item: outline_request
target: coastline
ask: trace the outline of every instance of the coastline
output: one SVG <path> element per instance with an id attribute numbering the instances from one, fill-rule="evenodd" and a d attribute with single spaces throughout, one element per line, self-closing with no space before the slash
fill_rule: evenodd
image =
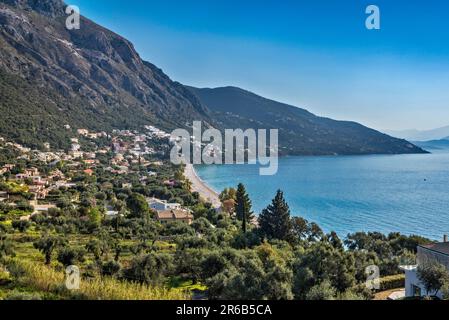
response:
<path id="1" fill-rule="evenodd" d="M 219 209 L 221 206 L 221 202 L 219 199 L 219 194 L 204 182 L 197 174 L 192 164 L 186 164 L 184 172 L 185 177 L 191 182 L 192 186 L 192 192 L 198 192 L 201 198 L 206 201 L 211 203 L 215 209 Z"/>

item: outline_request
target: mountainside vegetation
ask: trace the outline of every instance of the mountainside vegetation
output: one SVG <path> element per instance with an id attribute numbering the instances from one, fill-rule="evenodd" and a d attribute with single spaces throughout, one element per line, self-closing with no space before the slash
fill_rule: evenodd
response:
<path id="1" fill-rule="evenodd" d="M 319 117 L 306 110 L 264 98 L 239 88 L 227 87 L 212 89 L 201 89 L 189 87 L 192 92 L 199 98 L 201 102 L 214 112 L 214 118 L 223 126 L 229 128 L 279 129 L 280 149 L 280 154 L 312 155 L 377 154 L 424 153 L 422 149 L 405 140 L 394 138 L 354 122 L 346 121 L 338 121 L 327 118 Z"/>

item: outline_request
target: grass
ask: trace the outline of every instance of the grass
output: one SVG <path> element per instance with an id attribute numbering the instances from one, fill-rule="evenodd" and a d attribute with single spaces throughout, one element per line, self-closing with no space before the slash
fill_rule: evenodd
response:
<path id="1" fill-rule="evenodd" d="M 199 283 L 194 284 L 193 281 L 184 279 L 181 277 L 172 277 L 169 282 L 169 286 L 172 288 L 181 289 L 179 290 L 196 291 L 206 291 L 207 287 Z"/>
<path id="2" fill-rule="evenodd" d="M 9 259 L 6 263 L 7 267 L 14 279 L 15 283 L 15 288 L 27 288 L 27 292 L 37 292 L 44 296 L 62 299 L 101 300 L 187 300 L 191 298 L 189 294 L 183 289 L 170 289 L 162 287 L 152 287 L 135 283 L 127 282 L 123 282 L 113 278 L 107 277 L 96 278 L 92 280 L 81 279 L 79 290 L 68 290 L 65 286 L 65 274 L 54 269 L 37 263 L 15 259 Z"/>

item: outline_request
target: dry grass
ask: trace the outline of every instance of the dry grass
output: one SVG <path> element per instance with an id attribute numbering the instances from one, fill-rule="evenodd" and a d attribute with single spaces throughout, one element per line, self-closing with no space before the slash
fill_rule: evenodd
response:
<path id="1" fill-rule="evenodd" d="M 44 265 L 16 259 L 10 259 L 7 263 L 8 268 L 21 284 L 41 292 L 56 294 L 65 299 L 100 300 L 185 300 L 190 299 L 190 295 L 184 291 L 164 288 L 162 287 L 151 287 L 135 283 L 125 282 L 112 278 L 97 278 L 93 280 L 81 280 L 80 289 L 71 291 L 66 289 L 65 284 L 65 276 L 64 274 Z"/>

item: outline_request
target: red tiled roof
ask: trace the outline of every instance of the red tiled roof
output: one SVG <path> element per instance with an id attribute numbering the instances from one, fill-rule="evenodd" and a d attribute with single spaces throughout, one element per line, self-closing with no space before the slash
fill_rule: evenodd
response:
<path id="1" fill-rule="evenodd" d="M 193 219 L 193 217 L 188 211 L 180 210 L 167 210 L 165 211 L 158 211 L 157 214 L 157 219 L 175 219 L 173 220 L 180 219 Z"/>

